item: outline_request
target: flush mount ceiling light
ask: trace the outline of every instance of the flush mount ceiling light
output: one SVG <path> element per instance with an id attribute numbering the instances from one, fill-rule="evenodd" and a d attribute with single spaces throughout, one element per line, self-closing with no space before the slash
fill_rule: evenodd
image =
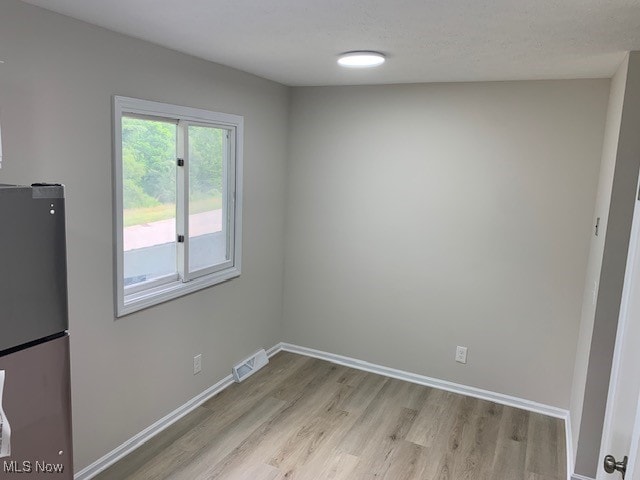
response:
<path id="1" fill-rule="evenodd" d="M 352 51 L 341 54 L 338 60 L 338 64 L 344 67 L 353 68 L 366 68 L 378 66 L 385 62 L 385 56 L 379 52 L 369 51 Z"/>

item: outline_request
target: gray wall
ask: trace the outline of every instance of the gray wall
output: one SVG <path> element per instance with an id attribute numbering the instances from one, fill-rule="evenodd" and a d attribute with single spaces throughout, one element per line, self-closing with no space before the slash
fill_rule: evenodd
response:
<path id="1" fill-rule="evenodd" d="M 610 81 L 582 80 L 356 87 L 298 88 L 293 90 L 291 120 L 286 235 L 284 334 L 287 341 L 568 409 L 596 193 Z M 469 346 L 469 363 L 465 366 L 454 362 L 455 345 Z"/>
<path id="2" fill-rule="evenodd" d="M 633 213 L 640 163 L 640 52 L 632 52 L 629 57 L 620 126 L 605 242 L 599 281 L 600 286 L 598 294 L 590 346 L 588 366 L 582 411 L 575 470 L 578 474 L 595 477 L 600 460 L 599 451 L 607 398 L 609 380 L 616 335 Z"/>
<path id="3" fill-rule="evenodd" d="M 0 78 L 0 114 L 5 152 L 0 182 L 60 181 L 67 185 L 68 250 L 76 468 L 81 469 L 228 374 L 233 363 L 255 350 L 284 340 L 567 408 L 576 345 L 609 86 L 606 80 L 293 89 L 291 104 L 287 87 L 79 22 L 12 0 L 2 0 L 0 10 Z M 113 313 L 111 142 L 111 96 L 117 94 L 245 115 L 244 275 L 235 280 L 115 321 Z M 581 336 L 577 371 L 586 385 L 589 324 Z M 452 361 L 455 344 L 469 345 L 469 364 L 463 367 Z M 203 373 L 192 376 L 192 356 L 203 352 Z M 573 395 L 572 413 L 581 409 L 580 395 Z M 596 212 L 608 201 L 600 190 Z M 283 315 L 283 262 L 287 270 Z"/>
<path id="4" fill-rule="evenodd" d="M 45 180 L 66 183 L 67 195 L 69 290 L 76 470 L 92 462 L 230 373 L 231 365 L 261 347 L 269 347 L 281 340 L 284 198 L 289 91 L 285 87 L 230 69 L 110 32 L 12 0 L 0 2 L 0 60 L 0 103 L 4 152 L 0 183 L 23 183 Z M 115 321 L 113 312 L 111 138 L 111 97 L 117 94 L 243 115 L 245 119 L 243 275 L 238 279 Z M 203 374 L 192 376 L 192 357 L 203 353 Z"/>
<path id="5" fill-rule="evenodd" d="M 592 233 L 587 272 L 586 276 L 575 366 L 573 380 L 570 410 L 571 418 L 573 454 L 574 462 L 578 446 L 578 435 L 580 428 L 583 403 L 594 322 L 601 269 L 607 229 L 609 211 L 622 113 L 627 75 L 628 61 L 627 56 L 612 79 L 608 107 L 597 197 L 592 223 L 595 224 L 600 217 L 599 234 Z"/>

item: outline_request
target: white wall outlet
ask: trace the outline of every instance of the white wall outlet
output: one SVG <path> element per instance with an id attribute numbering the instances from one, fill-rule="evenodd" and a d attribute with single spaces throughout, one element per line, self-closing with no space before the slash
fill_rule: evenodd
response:
<path id="1" fill-rule="evenodd" d="M 193 357 L 193 374 L 195 375 L 201 372 L 202 368 L 202 354 L 199 354 Z"/>
<path id="2" fill-rule="evenodd" d="M 457 346 L 455 358 L 455 361 L 464 364 L 468 363 L 467 362 L 467 347 L 461 346 Z"/>

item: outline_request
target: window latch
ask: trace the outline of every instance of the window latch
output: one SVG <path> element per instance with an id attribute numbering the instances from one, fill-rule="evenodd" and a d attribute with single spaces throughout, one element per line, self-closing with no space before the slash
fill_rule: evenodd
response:
<path id="1" fill-rule="evenodd" d="M 184 235 L 177 235 L 177 242 L 180 243 L 184 243 L 185 239 Z"/>
<path id="2" fill-rule="evenodd" d="M 180 158 L 177 158 L 177 165 L 181 167 L 185 166 L 184 165 L 184 159 Z"/>

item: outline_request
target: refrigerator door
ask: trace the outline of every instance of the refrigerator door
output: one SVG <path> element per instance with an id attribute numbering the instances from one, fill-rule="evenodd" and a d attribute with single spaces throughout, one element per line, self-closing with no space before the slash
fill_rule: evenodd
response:
<path id="1" fill-rule="evenodd" d="M 11 455 L 0 459 L 0 479 L 44 479 L 73 480 L 71 428 L 69 361 L 69 336 L 65 336 L 0 357 L 0 370 L 5 370 L 5 379 L 2 406 L 11 427 Z"/>
<path id="2" fill-rule="evenodd" d="M 0 353 L 8 349 L 67 330 L 68 326 L 66 263 L 64 194 L 62 186 L 21 187 L 0 185 L 0 322 L 2 330 L 0 337 Z"/>

